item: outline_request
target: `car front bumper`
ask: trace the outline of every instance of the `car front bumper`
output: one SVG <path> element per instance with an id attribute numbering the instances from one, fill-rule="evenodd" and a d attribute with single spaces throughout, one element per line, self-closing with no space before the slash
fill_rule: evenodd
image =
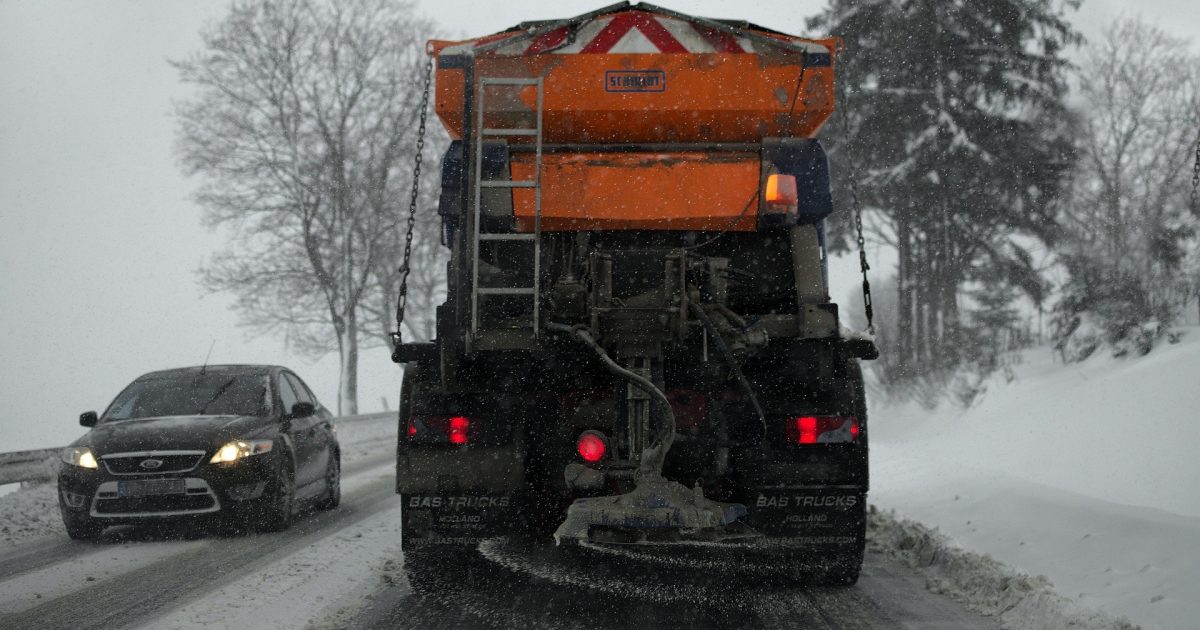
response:
<path id="1" fill-rule="evenodd" d="M 230 463 L 208 464 L 211 453 L 205 453 L 195 467 L 189 470 L 161 473 L 115 474 L 102 462 L 97 470 L 63 464 L 58 477 L 59 503 L 65 515 L 75 518 L 90 517 L 114 524 L 125 522 L 204 515 L 249 509 L 266 500 L 264 496 L 278 465 L 278 455 L 271 452 Z M 162 480 L 183 480 L 169 491 L 141 494 L 122 493 L 124 482 L 157 481 Z"/>

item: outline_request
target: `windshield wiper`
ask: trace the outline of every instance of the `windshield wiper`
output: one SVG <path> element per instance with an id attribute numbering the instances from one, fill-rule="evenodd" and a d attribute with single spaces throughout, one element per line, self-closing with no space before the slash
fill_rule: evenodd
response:
<path id="1" fill-rule="evenodd" d="M 207 407 L 213 403 L 222 396 L 225 391 L 238 379 L 235 377 L 230 379 L 219 388 L 209 400 L 202 405 L 197 415 L 204 415 Z"/>

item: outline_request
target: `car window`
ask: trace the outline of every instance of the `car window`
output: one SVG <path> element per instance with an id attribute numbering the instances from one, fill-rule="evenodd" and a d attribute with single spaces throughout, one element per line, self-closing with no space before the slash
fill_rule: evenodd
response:
<path id="1" fill-rule="evenodd" d="M 293 388 L 286 377 L 286 374 L 281 374 L 279 381 L 280 394 L 284 413 L 290 413 L 294 405 L 299 399 Z"/>
<path id="2" fill-rule="evenodd" d="M 316 407 L 321 407 L 321 404 L 311 389 L 298 376 L 296 378 L 298 383 L 302 386 L 307 393 L 309 398 Z"/>
<path id="3" fill-rule="evenodd" d="M 170 416 L 215 415 L 265 416 L 271 413 L 269 380 L 265 375 L 235 374 L 214 371 L 205 374 L 195 373 L 156 375 L 136 380 L 120 393 L 105 413 L 103 421 Z"/>
<path id="4" fill-rule="evenodd" d="M 298 377 L 290 373 L 284 375 L 292 386 L 297 396 L 299 401 L 313 404 L 316 408 L 316 402 L 311 393 Z"/>

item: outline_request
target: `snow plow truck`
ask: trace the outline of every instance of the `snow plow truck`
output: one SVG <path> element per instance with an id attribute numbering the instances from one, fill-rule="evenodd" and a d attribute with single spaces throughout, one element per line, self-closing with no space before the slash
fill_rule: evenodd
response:
<path id="1" fill-rule="evenodd" d="M 417 590 L 455 570 L 487 540 L 554 540 L 561 546 L 636 545 L 662 552 L 769 549 L 773 563 L 799 576 L 842 585 L 857 581 L 864 551 L 869 435 L 860 360 L 876 358 L 873 341 L 845 333 L 828 292 L 824 223 L 832 210 L 827 157 L 816 135 L 835 109 L 834 66 L 841 40 L 800 38 L 744 22 L 701 18 L 646 4 L 619 4 L 566 20 L 536 21 L 467 41 L 432 41 L 435 112 L 453 140 L 442 160 L 438 208 L 449 258 L 446 301 L 438 307 L 434 341 L 406 343 L 396 334 L 393 360 L 404 364 L 395 490 L 402 496 L 402 545 L 409 579 Z"/>

